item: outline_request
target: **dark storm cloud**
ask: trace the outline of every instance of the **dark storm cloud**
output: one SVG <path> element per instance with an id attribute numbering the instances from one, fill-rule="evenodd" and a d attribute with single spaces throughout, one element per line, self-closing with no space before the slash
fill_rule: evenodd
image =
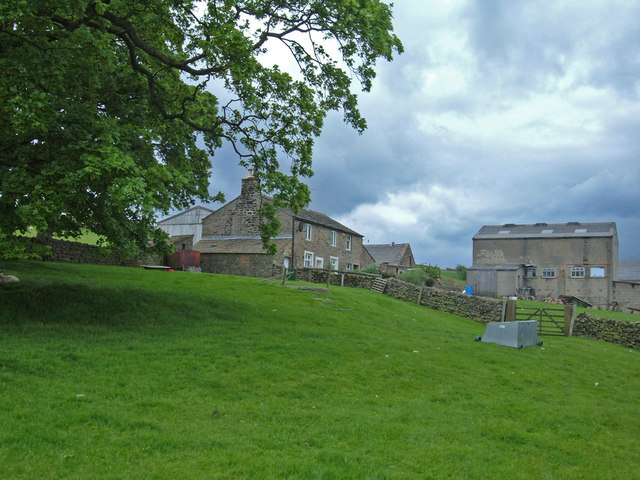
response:
<path id="1" fill-rule="evenodd" d="M 483 224 L 585 221 L 617 221 L 621 258 L 640 258 L 637 239 L 640 234 L 640 164 L 640 21 L 640 1 L 545 2 L 533 1 L 441 1 L 407 0 L 394 4 L 394 23 L 407 51 L 391 63 L 381 62 L 372 92 L 360 94 L 360 107 L 370 126 L 361 136 L 344 124 L 340 114 L 330 115 L 314 150 L 314 175 L 309 181 L 312 192 L 311 208 L 325 212 L 359 232 L 371 243 L 410 242 L 417 261 L 445 266 L 471 263 L 472 237 Z M 243 169 L 226 168 L 216 177 L 237 196 Z M 235 159 L 221 155 L 214 167 L 235 163 Z"/>

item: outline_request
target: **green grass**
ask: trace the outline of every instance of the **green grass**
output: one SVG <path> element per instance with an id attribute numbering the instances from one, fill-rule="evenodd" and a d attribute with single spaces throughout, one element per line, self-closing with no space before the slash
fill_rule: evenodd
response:
<path id="1" fill-rule="evenodd" d="M 485 330 L 483 325 L 362 290 L 332 287 L 328 294 L 281 288 L 254 279 L 190 273 L 21 261 L 2 263 L 5 273 L 19 276 L 21 283 L 0 285 L 0 478 L 167 479 L 400 479 L 482 478 L 499 479 L 637 479 L 640 463 L 639 352 L 585 338 L 545 337 L 543 347 L 516 349 L 472 341 Z"/>
<path id="2" fill-rule="evenodd" d="M 77 242 L 92 245 L 97 245 L 101 237 L 93 232 L 85 230 L 77 237 L 62 237 L 55 235 L 54 238 L 59 239 Z M 37 236 L 37 232 L 34 228 L 30 227 L 28 231 L 24 233 L 17 233 L 15 234 L 31 238 Z"/>

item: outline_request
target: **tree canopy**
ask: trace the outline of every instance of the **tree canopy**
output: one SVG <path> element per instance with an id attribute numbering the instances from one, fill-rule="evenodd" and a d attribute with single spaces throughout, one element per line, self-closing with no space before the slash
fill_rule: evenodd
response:
<path id="1" fill-rule="evenodd" d="M 162 234 L 155 229 L 156 214 L 224 198 L 208 190 L 212 156 L 225 142 L 233 147 L 241 164 L 253 169 L 263 192 L 282 204 L 297 209 L 309 201 L 309 191 L 303 180 L 311 175 L 312 148 L 329 110 L 343 111 L 345 121 L 359 132 L 367 126 L 359 112 L 353 80 L 366 92 L 371 88 L 377 59 L 391 60 L 403 45 L 393 32 L 391 6 L 378 0 L 197 0 L 2 0 L 0 6 L 0 242 L 28 228 L 71 237 L 85 228 L 105 237 L 111 245 L 129 253 L 162 242 Z M 270 60 L 273 50 L 285 51 L 296 67 L 292 72 Z M 262 233 L 266 238 L 272 230 L 266 227 Z"/>

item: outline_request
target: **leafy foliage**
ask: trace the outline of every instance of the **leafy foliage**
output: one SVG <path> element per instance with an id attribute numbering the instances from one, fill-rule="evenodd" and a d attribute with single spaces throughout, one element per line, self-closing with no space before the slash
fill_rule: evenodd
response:
<path id="1" fill-rule="evenodd" d="M 309 201 L 309 190 L 301 180 L 312 175 L 311 160 L 314 138 L 319 135 L 327 112 L 342 109 L 346 122 L 360 132 L 367 126 L 359 111 L 351 83 L 355 78 L 365 91 L 370 90 L 377 58 L 389 59 L 403 47 L 392 31 L 390 6 L 378 0 L 324 1 L 215 0 L 210 2 L 158 0 L 85 0 L 59 1 L 4 0 L 0 5 L 0 160 L 0 243 L 8 235 L 34 226 L 39 231 L 75 237 L 84 227 L 106 238 L 110 245 L 129 252 L 163 243 L 163 234 L 154 228 L 156 213 L 188 207 L 195 201 L 223 201 L 223 195 L 208 192 L 212 154 L 226 142 L 232 146 L 242 165 L 252 167 L 263 191 L 279 204 L 296 210 Z M 283 45 L 299 70 L 291 74 L 268 62 L 266 53 Z M 265 211 L 265 223 L 273 221 L 272 212 Z M 264 239 L 274 226 L 263 230 Z"/>
<path id="2" fill-rule="evenodd" d="M 378 274 L 380 273 L 379 268 L 376 264 L 377 263 L 372 263 L 360 269 L 360 272 L 363 273 Z"/>
<path id="3" fill-rule="evenodd" d="M 422 285 L 433 286 L 437 280 L 441 278 L 441 271 L 439 267 L 427 265 L 417 265 L 417 266 L 398 275 L 401 280 L 418 285 Z"/>
<path id="4" fill-rule="evenodd" d="M 460 264 L 456 265 L 456 270 L 458 278 L 463 281 L 467 279 L 467 267 L 464 266 Z"/>

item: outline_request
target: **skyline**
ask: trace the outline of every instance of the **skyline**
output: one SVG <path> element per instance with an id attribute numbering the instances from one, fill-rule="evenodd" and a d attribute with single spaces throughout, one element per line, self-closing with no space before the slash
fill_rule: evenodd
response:
<path id="1" fill-rule="evenodd" d="M 313 198 L 309 208 L 323 212 L 365 236 L 365 243 L 410 243 L 417 262 L 445 267 L 471 266 L 472 236 L 484 225 L 583 222 L 616 222 L 620 243 L 620 258 L 640 258 L 637 239 L 640 235 L 639 215 L 640 151 L 640 28 L 635 20 L 640 15 L 640 1 L 565 3 L 540 6 L 536 1 L 430 2 L 411 0 L 397 3 L 393 8 L 395 30 L 406 50 L 391 63 L 379 62 L 372 92 L 359 94 L 360 108 L 369 126 L 362 136 L 343 123 L 340 112 L 330 114 L 314 147 L 313 176 L 307 181 Z M 240 180 L 246 173 L 228 149 L 222 148 L 213 159 L 212 191 L 224 191 L 228 201 L 239 194 Z"/>

